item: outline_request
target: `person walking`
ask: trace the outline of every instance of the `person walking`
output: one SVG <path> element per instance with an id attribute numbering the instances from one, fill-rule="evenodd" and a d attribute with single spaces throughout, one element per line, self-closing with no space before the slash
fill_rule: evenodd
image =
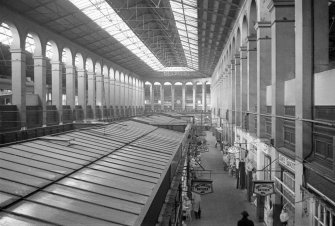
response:
<path id="1" fill-rule="evenodd" d="M 237 226 L 254 226 L 254 225 L 253 221 L 249 220 L 248 217 L 249 215 L 247 211 L 243 211 L 242 213 L 241 211 L 242 217 L 243 218 L 239 220 Z"/>
<path id="2" fill-rule="evenodd" d="M 195 219 L 200 219 L 201 217 L 201 207 L 200 209 L 201 196 L 200 194 L 193 192 L 192 192 L 193 208 L 194 213 L 195 215 Z"/>

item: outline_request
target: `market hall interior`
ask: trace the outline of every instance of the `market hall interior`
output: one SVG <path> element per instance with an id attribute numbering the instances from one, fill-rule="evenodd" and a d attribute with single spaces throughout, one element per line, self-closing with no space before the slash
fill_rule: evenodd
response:
<path id="1" fill-rule="evenodd" d="M 18 0 L 0 2 L 0 224 L 10 225 L 33 224 L 182 225 L 235 225 L 246 210 L 256 225 L 280 225 L 315 226 L 335 224 L 335 88 L 335 2 L 330 0 L 98 0 Z M 201 217 L 195 210 L 200 196 Z"/>

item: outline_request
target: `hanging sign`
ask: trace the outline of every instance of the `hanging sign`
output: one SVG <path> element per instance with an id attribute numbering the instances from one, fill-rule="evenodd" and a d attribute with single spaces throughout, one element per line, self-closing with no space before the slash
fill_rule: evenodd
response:
<path id="1" fill-rule="evenodd" d="M 214 181 L 210 180 L 192 180 L 192 191 L 193 191 L 199 194 L 205 194 L 212 193 L 213 191 L 212 182 Z"/>
<path id="2" fill-rule="evenodd" d="M 253 184 L 253 193 L 263 196 L 267 196 L 268 195 L 273 194 L 275 193 L 274 188 L 274 181 L 254 181 Z"/>

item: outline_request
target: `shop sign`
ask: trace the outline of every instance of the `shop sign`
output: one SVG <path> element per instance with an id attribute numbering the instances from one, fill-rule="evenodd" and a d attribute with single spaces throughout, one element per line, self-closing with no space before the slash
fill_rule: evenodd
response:
<path id="1" fill-rule="evenodd" d="M 275 193 L 274 188 L 274 181 L 254 181 L 253 184 L 253 193 L 263 196 L 265 196 L 270 195 Z"/>
<path id="2" fill-rule="evenodd" d="M 295 164 L 294 160 L 291 159 L 281 154 L 279 154 L 279 163 L 289 169 L 293 172 L 295 172 Z"/>
<path id="3" fill-rule="evenodd" d="M 206 194 L 211 193 L 213 192 L 212 181 L 213 180 L 193 180 L 192 183 L 192 191 L 193 191 L 199 194 Z"/>

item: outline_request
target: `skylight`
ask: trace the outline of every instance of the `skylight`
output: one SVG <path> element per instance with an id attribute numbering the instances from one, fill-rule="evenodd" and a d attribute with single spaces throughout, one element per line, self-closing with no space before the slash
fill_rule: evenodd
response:
<path id="1" fill-rule="evenodd" d="M 68 0 L 73 4 L 86 15 L 91 19 L 98 25 L 131 51 L 153 69 L 156 70 L 160 70 L 164 67 L 160 62 L 148 48 L 143 43 L 134 33 L 116 12 L 110 6 L 105 0 Z"/>
<path id="2" fill-rule="evenodd" d="M 98 25 L 143 61 L 155 71 L 191 71 L 198 70 L 198 58 L 197 35 L 197 21 L 196 0 L 187 0 L 187 5 L 174 2 L 171 4 L 182 9 L 183 10 L 178 9 L 179 14 L 176 16 L 176 12 L 174 12 L 177 25 L 180 37 L 187 61 L 187 67 L 179 67 L 179 70 L 174 67 L 164 67 L 158 59 L 137 36 L 132 30 L 105 0 L 68 0 Z M 187 25 L 185 19 L 189 20 Z M 188 16 L 182 14 L 188 14 Z"/>
<path id="3" fill-rule="evenodd" d="M 198 35 L 197 22 L 198 18 L 197 11 L 197 0 L 170 0 L 170 4 L 171 6 L 178 31 L 185 55 L 188 67 L 194 70 L 198 70 Z"/>
<path id="4" fill-rule="evenodd" d="M 160 71 L 167 72 L 171 72 L 186 71 L 194 71 L 193 69 L 186 67 L 166 67 L 164 68 Z"/>

